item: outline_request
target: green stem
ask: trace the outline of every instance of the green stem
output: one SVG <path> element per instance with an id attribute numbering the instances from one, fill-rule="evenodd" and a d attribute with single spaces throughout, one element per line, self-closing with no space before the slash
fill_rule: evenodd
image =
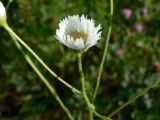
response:
<path id="1" fill-rule="evenodd" d="M 90 119 L 93 119 L 93 114 L 92 113 L 94 112 L 92 112 L 94 109 L 94 105 L 91 104 L 87 96 L 86 91 L 85 84 L 85 80 L 83 71 L 82 66 L 82 54 L 84 53 L 80 52 L 82 53 L 78 53 L 78 62 L 79 70 L 81 78 L 82 94 L 84 99 L 86 103 L 90 113 Z"/>
<path id="2" fill-rule="evenodd" d="M 95 111 L 95 107 L 94 104 L 91 104 L 88 98 L 86 91 L 85 84 L 85 80 L 83 71 L 82 66 L 82 56 L 83 52 L 79 53 L 78 54 L 78 64 L 79 70 L 81 77 L 82 92 L 83 97 L 87 105 L 88 109 L 90 113 L 89 112 L 90 116 L 90 119 L 93 119 L 93 112 L 94 114 L 95 115 L 100 118 L 106 120 L 112 120 L 108 117 L 104 117 L 106 116 L 101 115 Z"/>
<path id="3" fill-rule="evenodd" d="M 13 1 L 14 0 L 9 0 L 6 6 L 6 10 L 8 10 L 9 7 Z"/>
<path id="4" fill-rule="evenodd" d="M 62 108 L 66 113 L 70 120 L 74 120 L 74 118 L 67 107 L 66 107 L 61 99 L 58 95 L 54 87 L 50 85 L 50 84 L 46 79 L 40 72 L 33 63 L 30 58 L 26 56 L 26 59 L 31 66 L 37 74 L 41 79 L 42 81 L 47 87 L 52 94 L 56 99 Z"/>
<path id="5" fill-rule="evenodd" d="M 95 115 L 103 120 L 113 120 L 111 118 L 104 116 L 100 114 L 95 111 L 94 112 Z"/>
<path id="6" fill-rule="evenodd" d="M 101 115 L 95 111 L 95 107 L 93 103 L 92 105 L 91 102 L 90 102 L 86 93 L 85 84 L 85 80 L 83 71 L 82 66 L 82 56 L 83 52 L 79 53 L 78 54 L 78 62 L 79 70 L 81 77 L 82 92 L 82 94 L 86 103 L 90 113 L 90 119 L 93 119 L 93 112 L 94 114 L 94 115 L 104 120 L 112 120 L 108 117 L 104 117 L 106 116 Z"/>
<path id="7" fill-rule="evenodd" d="M 147 92 L 158 84 L 160 83 L 160 79 L 154 82 L 153 83 L 142 90 L 140 90 L 142 91 L 138 93 L 125 103 L 114 111 L 110 114 L 109 113 L 108 117 L 112 117 L 124 108 L 130 104 L 143 95 Z"/>
<path id="8" fill-rule="evenodd" d="M 74 120 L 74 119 L 68 108 L 66 107 L 61 99 L 57 93 L 53 85 L 52 87 L 49 82 L 47 80 L 42 74 L 40 71 L 34 64 L 29 56 L 29 55 L 26 54 L 22 49 L 20 45 L 14 36 L 10 33 L 9 33 L 11 36 L 13 40 L 13 41 L 17 47 L 23 55 L 28 63 L 39 77 L 40 77 L 40 81 L 41 79 L 42 81 L 47 87 L 52 94 L 56 99 L 62 108 L 66 113 L 70 120 Z"/>
<path id="9" fill-rule="evenodd" d="M 64 80 L 60 77 L 48 67 L 36 53 L 24 42 L 23 41 L 20 37 L 18 37 L 10 27 L 6 24 L 7 25 L 2 26 L 11 34 L 13 35 L 11 36 L 14 36 L 18 41 L 19 42 L 33 55 L 44 68 L 52 75 L 62 83 L 69 88 L 75 93 L 81 94 L 81 92 L 69 84 Z"/>
<path id="10" fill-rule="evenodd" d="M 89 111 L 90 116 L 90 120 L 94 120 L 93 111 Z"/>
<path id="11" fill-rule="evenodd" d="M 100 64 L 99 71 L 98 75 L 95 89 L 93 97 L 93 102 L 96 98 L 97 94 L 100 84 L 100 81 L 102 73 L 105 60 L 108 49 L 109 40 L 111 35 L 112 27 L 112 23 L 113 9 L 113 0 L 110 0 L 110 23 L 108 31 L 107 38 L 105 45 L 105 48 L 103 54 L 102 60 Z"/>

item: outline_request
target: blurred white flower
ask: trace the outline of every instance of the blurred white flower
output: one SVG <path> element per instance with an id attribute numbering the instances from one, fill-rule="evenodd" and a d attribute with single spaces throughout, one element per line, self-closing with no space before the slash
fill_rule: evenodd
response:
<path id="1" fill-rule="evenodd" d="M 1 19 L 6 15 L 6 11 L 4 6 L 2 2 L 0 0 L 0 19 Z"/>
<path id="2" fill-rule="evenodd" d="M 56 36 L 55 36 L 60 42 L 69 47 L 76 50 L 82 50 L 87 49 L 91 47 L 96 44 L 97 44 L 97 42 L 101 37 L 101 33 L 100 28 L 101 30 L 101 25 L 95 26 L 94 20 L 90 19 L 86 19 L 88 18 L 83 15 L 81 17 L 77 15 L 72 15 L 74 16 L 69 16 L 65 18 L 61 21 L 60 21 L 59 25 L 59 29 L 56 30 Z"/>

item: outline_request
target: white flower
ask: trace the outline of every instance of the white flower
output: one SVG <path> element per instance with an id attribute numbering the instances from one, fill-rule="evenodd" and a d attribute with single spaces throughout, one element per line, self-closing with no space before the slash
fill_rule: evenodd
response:
<path id="1" fill-rule="evenodd" d="M 98 25 L 96 28 L 94 21 L 91 19 L 87 19 L 83 14 L 80 18 L 78 15 L 72 15 L 74 16 L 69 16 L 65 18 L 61 21 L 60 21 L 59 25 L 59 29 L 56 30 L 56 36 L 55 36 L 60 42 L 69 47 L 76 50 L 80 50 L 87 49 L 91 47 L 96 44 L 97 44 L 97 42 L 100 38 L 101 37 L 101 33 L 100 28 L 101 30 L 101 25 Z"/>
<path id="2" fill-rule="evenodd" d="M 0 25 L 6 21 L 6 11 L 4 6 L 2 2 L 0 0 Z"/>

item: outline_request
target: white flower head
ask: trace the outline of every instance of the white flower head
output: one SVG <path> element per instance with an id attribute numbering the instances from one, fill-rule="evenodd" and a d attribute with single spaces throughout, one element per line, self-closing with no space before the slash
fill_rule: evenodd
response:
<path id="1" fill-rule="evenodd" d="M 101 30 L 101 25 L 95 26 L 94 20 L 90 19 L 86 19 L 88 18 L 83 15 L 81 17 L 77 15 L 72 15 L 74 16 L 69 16 L 65 18 L 61 21 L 60 21 L 59 25 L 59 29 L 56 30 L 56 36 L 55 36 L 60 42 L 69 47 L 76 50 L 82 50 L 87 49 L 91 47 L 96 44 L 97 44 L 97 42 L 100 38 L 101 37 L 101 33 L 100 28 Z"/>
<path id="2" fill-rule="evenodd" d="M 4 6 L 2 2 L 0 0 L 0 25 L 2 25 L 2 23 L 6 22 L 6 11 Z"/>

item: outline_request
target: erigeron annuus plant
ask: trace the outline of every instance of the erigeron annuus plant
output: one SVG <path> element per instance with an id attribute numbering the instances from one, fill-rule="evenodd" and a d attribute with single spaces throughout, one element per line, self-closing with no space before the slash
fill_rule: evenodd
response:
<path id="1" fill-rule="evenodd" d="M 56 91 L 56 90 L 53 85 L 51 87 L 51 85 L 41 72 L 34 63 L 30 57 L 30 55 L 33 55 L 40 64 L 54 77 L 71 90 L 73 91 L 73 93 L 82 95 L 87 106 L 89 113 L 90 120 L 94 120 L 94 116 L 96 116 L 104 120 L 111 120 L 111 118 L 121 110 L 131 103 L 144 94 L 149 90 L 155 86 L 160 82 L 160 80 L 158 80 L 153 83 L 142 90 L 125 103 L 118 108 L 110 114 L 106 116 L 100 114 L 96 112 L 96 106 L 94 102 L 96 98 L 99 87 L 101 76 L 103 69 L 106 53 L 107 53 L 108 45 L 111 33 L 112 26 L 113 6 L 113 0 L 110 0 L 110 19 L 107 38 L 105 42 L 105 46 L 104 51 L 100 65 L 98 74 L 97 79 L 97 81 L 93 95 L 93 99 L 88 99 L 85 83 L 85 76 L 83 72 L 82 58 L 85 53 L 87 54 L 87 50 L 91 47 L 97 44 L 98 40 L 100 40 L 101 34 L 101 27 L 100 25 L 96 26 L 95 25 L 93 20 L 88 18 L 83 15 L 81 16 L 75 15 L 66 17 L 66 18 L 61 21 L 55 35 L 56 39 L 61 43 L 69 47 L 70 48 L 77 50 L 78 60 L 78 66 L 80 74 L 81 82 L 81 90 L 79 90 L 68 83 L 60 77 L 52 70 L 48 67 L 45 63 L 28 45 L 15 33 L 7 23 L 7 17 L 5 8 L 1 2 L 0 3 L 0 26 L 2 26 L 10 35 L 13 41 L 17 47 L 21 52 L 28 63 L 46 86 L 58 102 L 70 120 L 75 120 L 75 117 L 65 105 L 61 99 Z M 28 53 L 24 52 L 24 47 L 28 52 Z"/>

